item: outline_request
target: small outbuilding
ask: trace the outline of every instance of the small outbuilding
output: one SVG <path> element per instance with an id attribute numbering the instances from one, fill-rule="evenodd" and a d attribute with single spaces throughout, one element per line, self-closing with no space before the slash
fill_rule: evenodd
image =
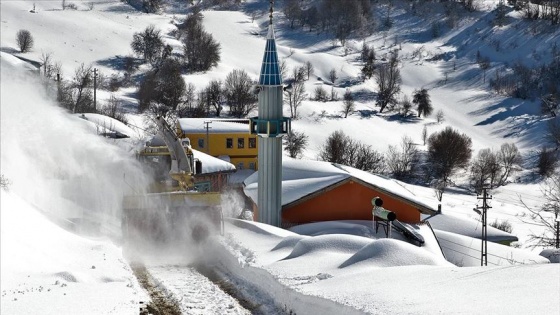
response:
<path id="1" fill-rule="evenodd" d="M 421 214 L 432 215 L 437 212 L 437 204 L 429 205 L 405 188 L 404 184 L 398 181 L 363 171 L 350 167 L 322 161 L 299 160 L 284 158 L 282 168 L 282 226 L 286 228 L 299 224 L 322 221 L 345 220 L 372 220 L 372 198 L 381 197 L 384 202 L 383 207 L 396 213 L 398 221 L 410 223 L 419 223 L 421 219 Z M 258 217 L 257 191 L 258 183 L 258 171 L 244 181 L 244 192 L 252 202 L 254 215 Z"/>

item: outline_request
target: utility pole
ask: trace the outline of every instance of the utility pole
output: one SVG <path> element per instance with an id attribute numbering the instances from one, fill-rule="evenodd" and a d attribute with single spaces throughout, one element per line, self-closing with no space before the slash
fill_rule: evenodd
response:
<path id="1" fill-rule="evenodd" d="M 212 123 L 212 121 L 204 121 L 206 132 L 206 153 L 209 154 L 209 129 L 211 129 L 212 128 L 208 125 Z"/>
<path id="2" fill-rule="evenodd" d="M 558 217 L 558 213 L 556 213 L 556 248 L 560 248 L 560 217 Z"/>
<path id="3" fill-rule="evenodd" d="M 487 222 L 487 210 L 491 208 L 488 204 L 488 200 L 492 199 L 492 197 L 488 195 L 488 187 L 483 187 L 482 190 L 483 190 L 482 197 L 477 197 L 478 200 L 482 200 L 483 202 L 482 206 L 478 206 L 473 210 L 480 214 L 482 219 L 482 229 L 481 250 L 481 266 L 487 266 Z M 479 210 L 482 209 L 482 212 Z"/>
<path id="4" fill-rule="evenodd" d="M 60 73 L 58 73 L 56 74 L 57 88 L 57 100 L 60 102 L 62 98 L 61 95 L 61 80 Z"/>
<path id="5" fill-rule="evenodd" d="M 97 111 L 96 102 L 96 95 L 97 83 L 98 69 L 96 68 L 93 69 L 94 75 L 94 111 Z"/>

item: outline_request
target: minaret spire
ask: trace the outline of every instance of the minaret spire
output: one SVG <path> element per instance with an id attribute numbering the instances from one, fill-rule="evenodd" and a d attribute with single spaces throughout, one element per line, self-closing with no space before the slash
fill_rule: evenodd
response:
<path id="1" fill-rule="evenodd" d="M 270 0 L 270 4 L 269 15 L 270 20 L 269 25 L 271 25 L 272 27 L 273 21 L 273 16 L 274 8 L 273 10 L 274 4 L 274 0 Z"/>
<path id="2" fill-rule="evenodd" d="M 273 11 L 274 1 L 270 0 L 270 20 L 258 86 L 258 117 L 251 118 L 250 128 L 252 134 L 258 135 L 258 212 L 254 215 L 260 222 L 280 227 L 282 222 L 281 215 L 282 193 L 282 136 L 289 133 L 291 128 L 291 119 L 283 116 L 283 88 L 282 75 L 278 60 L 278 55 L 273 28 Z"/>

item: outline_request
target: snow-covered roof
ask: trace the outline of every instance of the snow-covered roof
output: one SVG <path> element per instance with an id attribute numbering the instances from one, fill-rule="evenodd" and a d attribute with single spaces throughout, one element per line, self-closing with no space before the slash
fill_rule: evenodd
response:
<path id="1" fill-rule="evenodd" d="M 202 162 L 202 174 L 208 174 L 220 172 L 235 172 L 236 169 L 234 165 L 226 161 L 214 157 L 205 153 L 192 149 L 194 157 Z"/>
<path id="2" fill-rule="evenodd" d="M 288 205 L 302 198 L 310 195 L 330 186 L 341 182 L 345 180 L 354 180 L 362 183 L 403 201 L 412 204 L 417 207 L 426 212 L 435 212 L 437 208 L 426 203 L 410 191 L 405 188 L 399 181 L 373 174 L 350 167 L 328 162 L 318 161 L 290 159 L 284 156 L 282 168 L 282 206 Z M 256 203 L 258 202 L 258 171 L 244 181 L 244 192 L 248 196 Z"/>
<path id="3" fill-rule="evenodd" d="M 122 122 L 108 116 L 92 113 L 82 113 L 74 115 L 90 123 L 90 127 L 94 128 L 98 134 L 105 134 L 109 135 L 113 134 L 117 137 L 122 137 L 119 135 L 124 135 L 130 138 L 137 138 L 138 134 L 131 128 Z"/>
<path id="4" fill-rule="evenodd" d="M 239 170 L 238 170 L 234 173 L 230 175 L 228 179 L 228 183 L 231 185 L 239 185 L 243 184 L 244 180 L 256 172 L 255 170 L 249 169 L 241 169 Z"/>
<path id="5" fill-rule="evenodd" d="M 178 119 L 179 126 L 183 133 L 190 134 L 206 133 L 206 122 L 210 122 L 208 125 L 209 129 L 208 130 L 209 133 L 250 133 L 249 120 L 247 119 L 219 119 L 197 118 L 182 118 Z"/>
<path id="6" fill-rule="evenodd" d="M 468 218 L 458 216 L 451 213 L 442 213 L 428 219 L 433 228 L 438 230 L 455 233 L 457 234 L 480 239 L 481 235 L 482 226 L 481 222 Z M 487 236 L 489 241 L 494 242 L 500 242 L 504 241 L 509 242 L 518 241 L 517 237 L 511 234 L 493 227 L 491 226 L 487 226 Z"/>

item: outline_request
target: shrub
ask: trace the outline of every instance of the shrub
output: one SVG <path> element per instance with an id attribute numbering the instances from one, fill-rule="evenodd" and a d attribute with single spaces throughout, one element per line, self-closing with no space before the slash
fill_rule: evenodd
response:
<path id="1" fill-rule="evenodd" d="M 490 226 L 498 229 L 508 233 L 511 233 L 513 230 L 511 223 L 507 220 L 502 221 L 498 221 L 497 219 L 490 223 L 489 224 Z"/>
<path id="2" fill-rule="evenodd" d="M 318 101 L 326 102 L 328 100 L 327 91 L 321 86 L 317 86 L 314 91 L 315 96 L 314 97 L 315 100 Z"/>
<path id="3" fill-rule="evenodd" d="M 361 143 L 352 139 L 341 131 L 336 131 L 330 135 L 320 150 L 318 159 L 334 163 L 351 166 L 365 171 L 374 172 L 382 172 L 384 168 L 384 162 L 383 155 L 372 149 L 371 146 Z"/>
<path id="4" fill-rule="evenodd" d="M 418 112 L 418 116 L 419 118 L 422 114 L 424 117 L 431 115 L 433 109 L 428 91 L 424 88 L 422 88 L 422 89 L 414 91 L 413 99 L 413 103 L 418 106 L 417 107 Z"/>
<path id="5" fill-rule="evenodd" d="M 179 104 L 183 102 L 186 85 L 181 75 L 181 65 L 176 59 L 171 58 L 164 60 L 160 68 L 147 73 L 140 84 L 138 91 L 139 107 L 139 111 L 142 112 L 150 107 L 150 103 L 155 102 L 175 110 Z"/>
<path id="6" fill-rule="evenodd" d="M 11 183 L 9 179 L 2 174 L 0 174 L 0 188 L 6 191 L 8 191 Z"/>
<path id="7" fill-rule="evenodd" d="M 149 25 L 143 32 L 139 33 L 135 33 L 133 36 L 133 40 L 131 44 L 131 48 L 136 55 L 141 56 L 145 60 L 153 64 L 157 63 L 161 59 L 164 48 L 163 41 L 159 30 L 155 29 L 155 25 Z"/>
<path id="8" fill-rule="evenodd" d="M 537 162 L 538 174 L 545 177 L 549 177 L 553 174 L 558 161 L 555 152 L 544 147 L 543 147 L 539 153 Z"/>
<path id="9" fill-rule="evenodd" d="M 205 31 L 201 23 L 191 19 L 187 25 L 185 31 L 186 36 L 183 39 L 183 46 L 185 62 L 190 71 L 206 71 L 213 67 L 217 66 L 221 58 L 220 53 L 221 48 L 219 43 L 215 40 L 211 34 Z"/>
<path id="10" fill-rule="evenodd" d="M 308 143 L 308 136 L 302 132 L 298 132 L 292 129 L 284 139 L 285 146 L 284 149 L 289 155 L 290 157 L 295 158 L 299 158 L 305 149 Z"/>
<path id="11" fill-rule="evenodd" d="M 407 136 L 402 137 L 400 150 L 395 146 L 390 145 L 385 159 L 388 170 L 396 179 L 404 179 L 412 177 L 418 167 L 419 159 L 419 153 L 411 138 Z"/>

